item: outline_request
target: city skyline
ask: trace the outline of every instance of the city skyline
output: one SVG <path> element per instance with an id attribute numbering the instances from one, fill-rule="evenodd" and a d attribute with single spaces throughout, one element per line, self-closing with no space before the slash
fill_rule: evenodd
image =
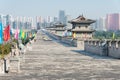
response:
<path id="1" fill-rule="evenodd" d="M 59 9 L 60 10 L 64 10 L 67 14 L 72 16 L 72 18 L 78 17 L 77 16 L 82 14 L 87 17 L 89 18 L 93 18 L 94 19 L 98 18 L 102 16 L 106 16 L 106 14 L 113 13 L 119 13 L 120 11 L 120 0 L 111 1 L 109 0 L 99 0 L 101 1 L 93 0 L 89 0 L 91 1 L 85 0 L 76 0 L 72 1 L 64 0 L 54 0 L 50 1 L 46 0 L 11 0 L 13 1 L 7 0 L 0 0 L 1 1 L 0 6 L 0 13 L 5 14 L 10 14 L 16 16 L 33 16 L 31 17 L 40 16 L 44 16 L 42 17 L 50 16 L 55 17 L 53 16 L 58 16 Z"/>

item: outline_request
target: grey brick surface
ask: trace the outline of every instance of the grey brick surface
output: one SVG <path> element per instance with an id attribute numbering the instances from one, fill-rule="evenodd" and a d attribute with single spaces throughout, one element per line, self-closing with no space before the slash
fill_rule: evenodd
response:
<path id="1" fill-rule="evenodd" d="M 26 51 L 25 57 L 25 61 L 21 63 L 20 70 L 22 70 L 18 73 L 12 73 L 4 74 L 0 74 L 0 80 L 120 80 L 120 60 L 118 59 L 114 59 L 106 57 L 100 56 L 95 55 L 87 53 L 84 52 L 79 50 L 78 48 L 69 46 L 64 44 L 56 43 L 60 41 L 48 40 L 50 39 L 46 36 L 39 33 L 37 35 L 37 41 L 32 44 L 31 43 L 32 50 L 30 50 Z M 42 39 L 41 36 L 47 37 L 46 39 Z"/>

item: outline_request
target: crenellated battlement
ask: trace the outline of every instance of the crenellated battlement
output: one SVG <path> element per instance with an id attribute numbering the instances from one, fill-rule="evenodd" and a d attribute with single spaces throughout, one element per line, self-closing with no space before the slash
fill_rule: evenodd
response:
<path id="1" fill-rule="evenodd" d="M 110 56 L 116 58 L 120 58 L 120 40 L 112 40 L 108 39 L 102 40 L 93 39 L 91 40 L 86 40 L 85 43 L 85 51 L 92 53 L 106 56 Z"/>

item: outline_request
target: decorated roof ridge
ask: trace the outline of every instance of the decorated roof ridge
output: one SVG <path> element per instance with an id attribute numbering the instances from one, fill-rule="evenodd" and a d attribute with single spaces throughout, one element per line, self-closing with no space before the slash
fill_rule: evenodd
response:
<path id="1" fill-rule="evenodd" d="M 83 22 L 87 23 L 85 22 L 92 23 L 96 21 L 94 20 L 85 18 L 83 15 L 78 16 L 77 18 L 70 20 L 72 21 L 67 21 L 71 23 L 72 22 L 79 22 L 77 23 L 81 22 L 83 23 Z"/>
<path id="2" fill-rule="evenodd" d="M 87 19 L 82 15 L 79 15 L 76 19 L 85 20 Z"/>

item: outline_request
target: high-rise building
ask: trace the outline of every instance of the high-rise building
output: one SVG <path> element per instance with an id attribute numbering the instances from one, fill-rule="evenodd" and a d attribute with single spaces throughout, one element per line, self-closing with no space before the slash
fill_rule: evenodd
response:
<path id="1" fill-rule="evenodd" d="M 41 16 L 37 16 L 36 19 L 36 25 L 38 30 L 42 27 L 43 19 Z"/>
<path id="2" fill-rule="evenodd" d="M 6 15 L 2 15 L 1 13 L 0 18 L 0 23 L 1 21 L 4 28 L 6 25 Z"/>
<path id="3" fill-rule="evenodd" d="M 112 30 L 113 31 L 120 30 L 120 15 L 117 13 L 113 13 L 115 14 L 107 14 L 106 22 L 107 30 Z"/>
<path id="4" fill-rule="evenodd" d="M 12 24 L 13 29 L 18 29 L 16 28 L 21 29 L 32 29 L 33 25 L 33 18 L 31 17 L 21 17 L 17 16 L 17 18 L 16 16 L 12 22 L 13 26 Z"/>
<path id="5" fill-rule="evenodd" d="M 12 16 L 8 14 L 7 16 L 6 14 L 6 25 L 11 25 L 12 23 L 11 18 L 12 20 Z"/>
<path id="6" fill-rule="evenodd" d="M 67 29 L 71 29 L 72 28 L 72 24 L 71 24 L 67 22 L 71 20 L 71 16 L 70 15 L 66 15 L 65 18 L 65 24 Z"/>
<path id="7" fill-rule="evenodd" d="M 51 23 L 53 22 L 53 18 L 51 16 L 47 16 L 46 20 L 45 18 L 46 22 L 46 27 L 50 27 Z"/>
<path id="8" fill-rule="evenodd" d="M 99 25 L 98 21 L 99 23 L 98 19 L 94 20 L 97 21 L 95 23 L 91 24 L 91 29 L 98 31 L 98 23 Z"/>
<path id="9" fill-rule="evenodd" d="M 8 14 L 9 15 L 2 15 L 1 13 L 0 18 L 0 22 L 2 22 L 3 26 L 6 27 L 8 25 L 10 25 L 11 29 L 18 29 L 16 28 L 21 29 L 32 29 L 34 27 L 33 24 L 33 18 L 31 17 L 21 17 L 23 16 L 12 17 L 12 16 Z"/>
<path id="10" fill-rule="evenodd" d="M 64 10 L 60 10 L 59 13 L 59 21 L 63 24 L 65 24 L 65 11 Z"/>
<path id="11" fill-rule="evenodd" d="M 106 18 L 105 17 L 101 17 L 99 20 L 99 30 L 104 31 L 106 31 Z"/>
<path id="12" fill-rule="evenodd" d="M 99 18 L 98 21 L 97 19 L 95 25 L 96 23 L 96 30 L 99 31 L 106 31 L 106 18 L 104 17 Z"/>
<path id="13" fill-rule="evenodd" d="M 36 22 L 38 22 L 42 23 L 43 22 L 43 18 L 41 16 L 37 16 L 36 18 Z"/>
<path id="14" fill-rule="evenodd" d="M 53 22 L 56 22 L 54 23 L 58 22 L 58 18 L 56 17 L 55 16 Z"/>
<path id="15" fill-rule="evenodd" d="M 48 23 L 50 23 L 50 16 L 47 16 L 46 21 Z"/>
<path id="16" fill-rule="evenodd" d="M 33 27 L 33 18 L 32 17 L 28 17 L 28 21 L 27 21 L 29 25 L 28 24 L 28 29 L 32 29 Z"/>

